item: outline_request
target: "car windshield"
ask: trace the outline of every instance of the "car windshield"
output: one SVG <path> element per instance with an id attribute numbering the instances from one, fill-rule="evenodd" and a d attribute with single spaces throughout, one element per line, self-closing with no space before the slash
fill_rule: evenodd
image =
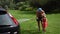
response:
<path id="1" fill-rule="evenodd" d="M 2 14 L 4 15 L 0 15 L 0 25 L 14 25 L 13 21 L 12 20 L 9 16 L 8 14 Z"/>

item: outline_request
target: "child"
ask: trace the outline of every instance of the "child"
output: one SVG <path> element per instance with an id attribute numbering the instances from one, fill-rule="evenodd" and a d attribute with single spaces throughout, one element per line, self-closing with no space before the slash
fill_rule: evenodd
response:
<path id="1" fill-rule="evenodd" d="M 45 18 L 42 18 L 42 26 L 44 33 L 46 30 L 46 28 L 48 24 L 47 23 L 47 18 L 43 17 Z"/>

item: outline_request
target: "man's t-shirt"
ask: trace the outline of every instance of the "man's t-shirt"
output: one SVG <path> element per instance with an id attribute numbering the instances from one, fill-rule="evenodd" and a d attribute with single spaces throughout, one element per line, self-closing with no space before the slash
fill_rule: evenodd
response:
<path id="1" fill-rule="evenodd" d="M 37 10 L 36 15 L 38 17 L 46 17 L 46 13 L 45 15 L 44 11 L 40 11 L 39 13 Z"/>
<path id="2" fill-rule="evenodd" d="M 38 17 L 42 17 L 42 16 L 41 12 L 36 12 L 36 16 Z"/>

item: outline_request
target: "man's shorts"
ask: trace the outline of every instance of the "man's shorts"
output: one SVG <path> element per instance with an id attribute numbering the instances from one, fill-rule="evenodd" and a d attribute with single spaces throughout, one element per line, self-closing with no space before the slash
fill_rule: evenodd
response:
<path id="1" fill-rule="evenodd" d="M 38 17 L 37 20 L 38 21 L 42 21 L 42 17 Z"/>

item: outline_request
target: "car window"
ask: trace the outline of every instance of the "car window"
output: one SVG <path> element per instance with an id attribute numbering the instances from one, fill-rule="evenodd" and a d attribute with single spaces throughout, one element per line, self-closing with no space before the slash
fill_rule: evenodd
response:
<path id="1" fill-rule="evenodd" d="M 0 15 L 0 25 L 14 25 L 14 24 L 12 20 L 9 16 L 8 14 L 3 14 L 5 15 Z"/>
<path id="2" fill-rule="evenodd" d="M 0 15 L 6 14 L 8 12 L 4 11 L 1 11 L 0 9 Z"/>

